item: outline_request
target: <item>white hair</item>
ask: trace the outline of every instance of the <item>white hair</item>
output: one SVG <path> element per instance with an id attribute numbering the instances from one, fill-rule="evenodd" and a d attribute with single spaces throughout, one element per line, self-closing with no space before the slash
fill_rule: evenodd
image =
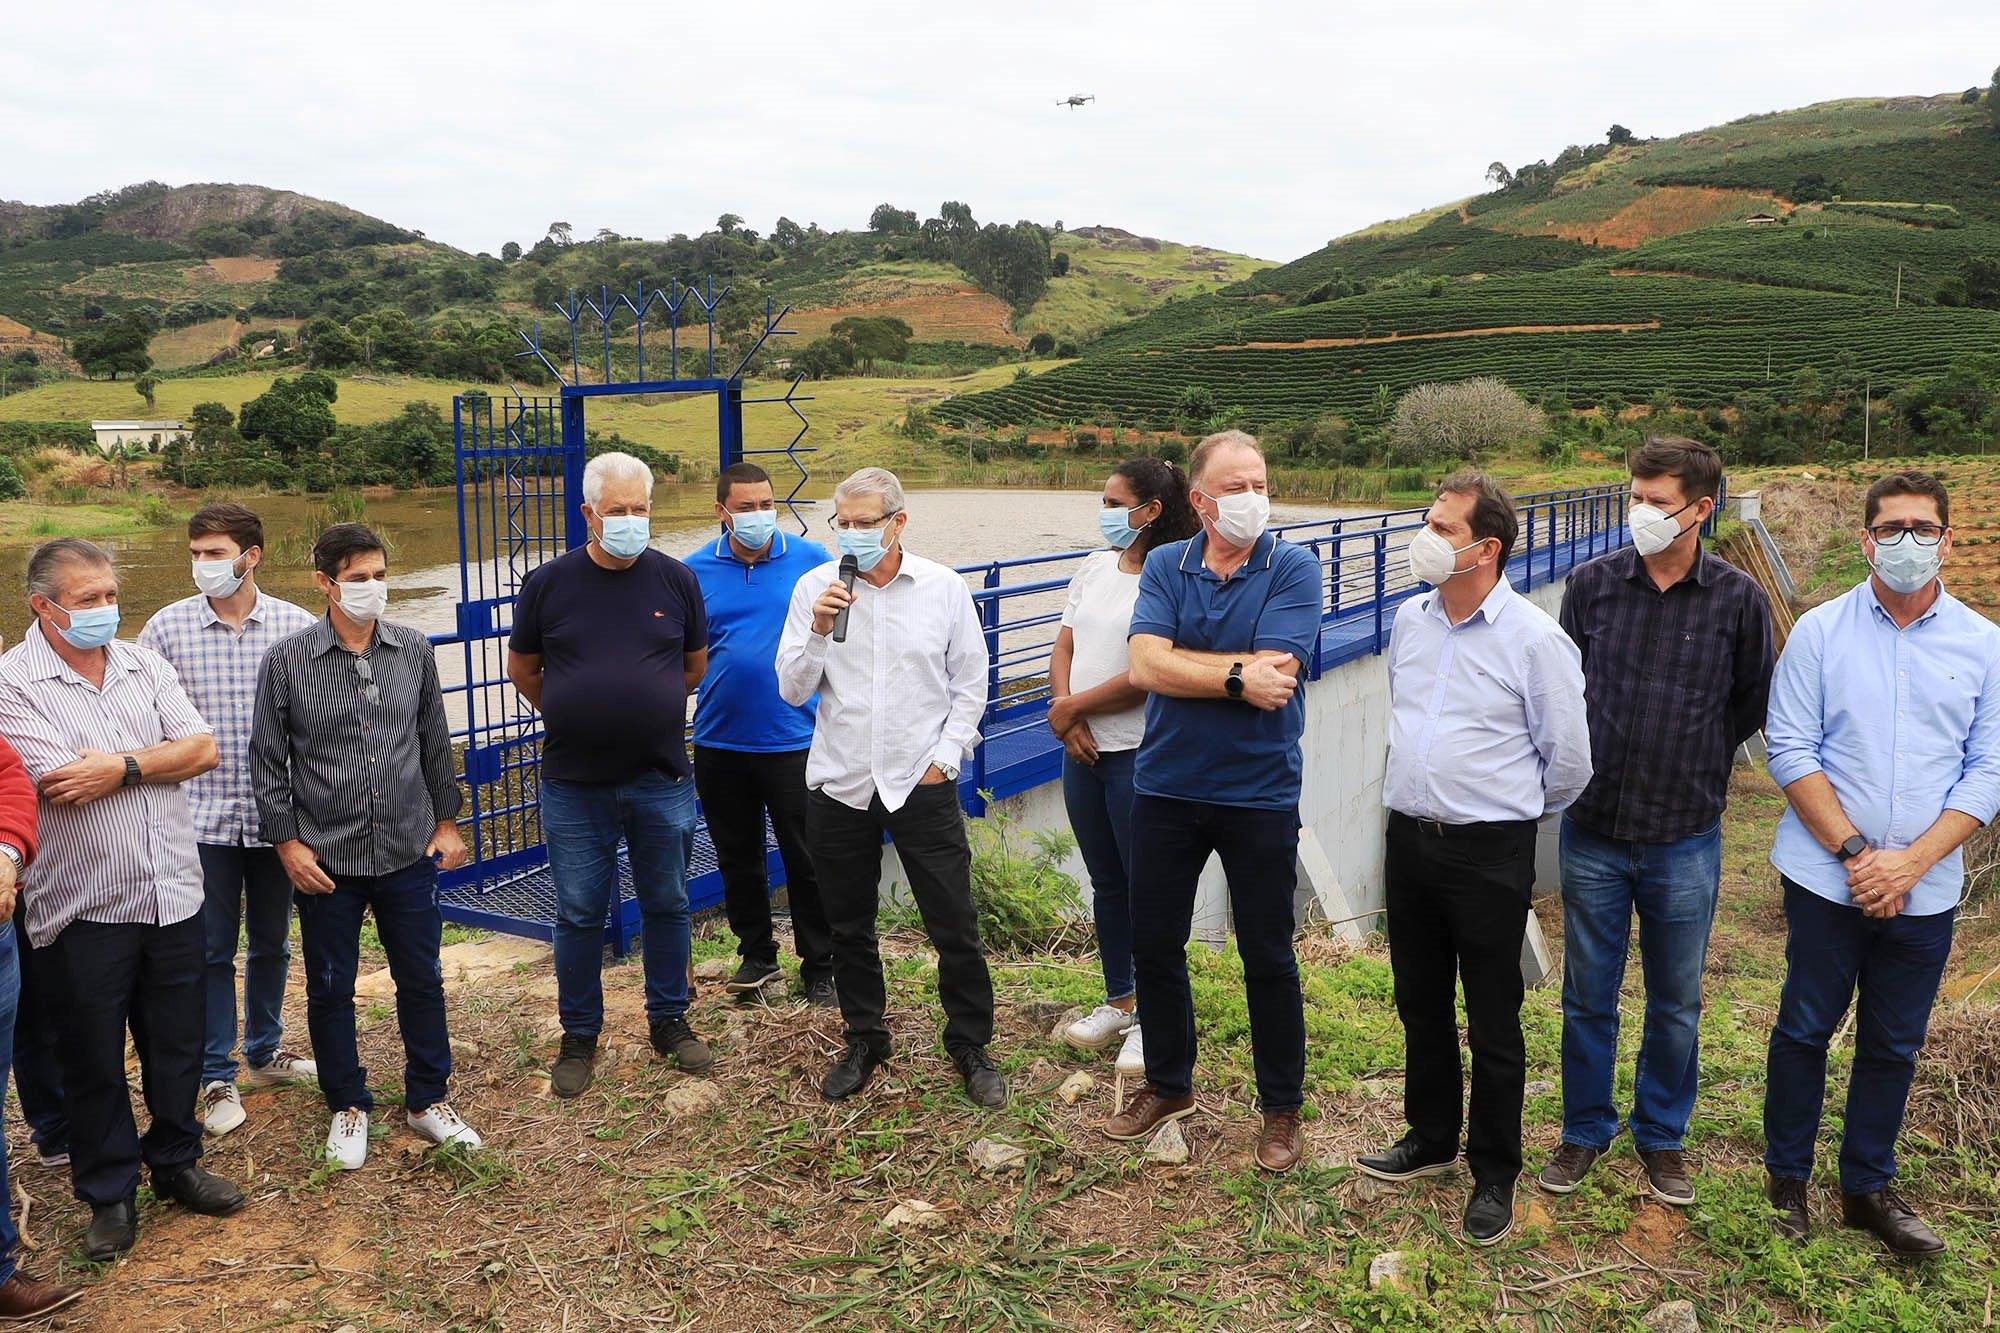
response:
<path id="1" fill-rule="evenodd" d="M 871 496 L 879 497 L 885 517 L 900 512 L 905 508 L 905 496 L 901 482 L 891 471 L 877 467 L 867 467 L 856 471 L 837 485 L 832 496 L 836 506 L 841 500 Z"/>
<path id="2" fill-rule="evenodd" d="M 1263 450 L 1255 437 L 1241 430 L 1229 429 L 1207 436 L 1197 444 L 1190 459 L 1189 472 L 1191 479 L 1199 480 L 1216 454 L 1226 450 L 1245 449 L 1263 458 Z"/>
<path id="3" fill-rule="evenodd" d="M 589 460 L 584 470 L 583 483 L 583 500 L 594 507 L 599 503 L 606 483 L 611 480 L 636 481 L 642 484 L 649 498 L 654 485 L 652 471 L 643 461 L 631 455 L 620 452 L 607 452 Z"/>

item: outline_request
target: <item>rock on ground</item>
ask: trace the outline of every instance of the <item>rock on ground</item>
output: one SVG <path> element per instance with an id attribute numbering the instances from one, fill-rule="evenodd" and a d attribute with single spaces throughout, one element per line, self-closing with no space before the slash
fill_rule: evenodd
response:
<path id="1" fill-rule="evenodd" d="M 706 1079 L 687 1079 L 677 1083 L 660 1097 L 658 1105 L 662 1111 L 675 1116 L 688 1116 L 713 1107 L 723 1100 L 723 1090 L 714 1082 Z"/>
<path id="2" fill-rule="evenodd" d="M 1095 1080 L 1090 1074 L 1080 1071 L 1069 1074 L 1058 1088 L 1056 1095 L 1065 1105 L 1073 1105 L 1085 1094 L 1091 1091 L 1095 1086 Z"/>
<path id="3" fill-rule="evenodd" d="M 1421 1294 L 1423 1286 L 1422 1266 L 1417 1256 L 1405 1251 L 1391 1251 L 1377 1255 L 1369 1265 L 1368 1282 L 1371 1289 L 1387 1288 Z"/>
<path id="4" fill-rule="evenodd" d="M 1178 1121 L 1167 1121 L 1156 1130 L 1148 1142 L 1144 1151 L 1146 1157 L 1155 1162 L 1168 1165 L 1179 1165 L 1188 1162 L 1190 1154 L 1189 1147 Z"/>
<path id="5" fill-rule="evenodd" d="M 933 1205 L 923 1200 L 909 1199 L 898 1203 L 884 1218 L 882 1225 L 889 1230 L 933 1230 L 943 1228 L 947 1223 L 947 1217 Z"/>
<path id="6" fill-rule="evenodd" d="M 1064 1010 L 1054 1022 L 1049 1033 L 1049 1040 L 1061 1042 L 1063 1030 L 1071 1024 L 1084 1016 L 1084 1010 L 1079 1007 L 1071 1007 Z"/>
<path id="7" fill-rule="evenodd" d="M 694 974 L 697 981 L 708 981 L 712 982 L 726 980 L 731 973 L 730 963 L 727 958 L 711 958 L 703 961 L 695 965 Z"/>
<path id="8" fill-rule="evenodd" d="M 1689 1300 L 1675 1300 L 1658 1305 L 1642 1319 L 1641 1326 L 1650 1333 L 1699 1333 L 1700 1324 L 1695 1306 Z"/>
<path id="9" fill-rule="evenodd" d="M 1015 1145 L 989 1138 L 981 1138 L 968 1147 L 968 1155 L 975 1167 L 989 1175 L 993 1175 L 1022 1168 L 1028 1154 L 1025 1150 Z"/>

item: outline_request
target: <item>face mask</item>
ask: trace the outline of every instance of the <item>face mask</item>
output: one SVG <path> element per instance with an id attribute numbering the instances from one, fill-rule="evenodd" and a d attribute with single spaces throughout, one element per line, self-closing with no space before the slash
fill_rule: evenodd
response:
<path id="1" fill-rule="evenodd" d="M 192 562 L 192 578 L 200 593 L 213 598 L 226 598 L 234 594 L 244 581 L 245 575 L 235 573 L 233 559 L 221 560 L 197 560 Z"/>
<path id="2" fill-rule="evenodd" d="M 633 559 L 646 550 L 650 542 L 650 518 L 645 515 L 606 516 L 602 520 L 602 534 L 598 542 L 607 555 L 620 559 Z"/>
<path id="3" fill-rule="evenodd" d="M 1456 560 L 1459 555 L 1478 546 L 1484 539 L 1477 540 L 1462 548 L 1451 548 L 1446 540 L 1427 526 L 1413 537 L 1407 547 L 1407 559 L 1410 572 L 1417 580 L 1435 587 L 1442 585 L 1458 573 L 1467 572 L 1456 569 Z"/>
<path id="4" fill-rule="evenodd" d="M 1898 593 L 1908 595 L 1923 591 L 1938 575 L 1941 563 L 1942 543 L 1926 547 L 1919 544 L 1914 536 L 1906 535 L 1891 545 L 1877 542 L 1872 567 L 1885 584 Z"/>
<path id="5" fill-rule="evenodd" d="M 1646 557 L 1662 552 L 1684 535 L 1675 518 L 1695 502 L 1691 502 L 1670 514 L 1654 505 L 1643 503 L 1632 506 L 1628 516 L 1628 526 L 1634 545 L 1641 556 Z"/>
<path id="6" fill-rule="evenodd" d="M 731 514 L 731 532 L 737 542 L 747 550 L 761 550 L 771 543 L 776 532 L 777 520 L 775 511 L 764 511 L 760 510 Z"/>
<path id="7" fill-rule="evenodd" d="M 1208 495 L 1218 509 L 1213 525 L 1217 534 L 1233 545 L 1240 547 L 1251 544 L 1263 533 L 1269 517 L 1270 503 L 1266 495 L 1253 491 L 1218 497 Z"/>
<path id="8" fill-rule="evenodd" d="M 1129 548 L 1148 524 L 1135 529 L 1128 524 L 1132 512 L 1131 508 L 1101 508 L 1098 517 L 1100 532 L 1106 542 L 1115 549 L 1122 550 Z"/>
<path id="9" fill-rule="evenodd" d="M 872 570 L 887 554 L 884 538 L 884 528 L 840 530 L 837 534 L 837 543 L 841 554 L 854 557 L 858 569 L 863 572 Z"/>
<path id="10" fill-rule="evenodd" d="M 70 619 L 70 627 L 57 630 L 71 646 L 80 650 L 88 650 L 102 647 L 115 637 L 120 621 L 120 612 L 116 603 L 97 607 L 78 610 L 66 610 Z"/>
<path id="11" fill-rule="evenodd" d="M 386 609 L 388 598 L 388 586 L 385 580 L 371 580 L 361 582 L 342 582 L 338 584 L 340 594 L 339 607 L 344 614 L 357 623 L 371 623 L 379 619 Z"/>

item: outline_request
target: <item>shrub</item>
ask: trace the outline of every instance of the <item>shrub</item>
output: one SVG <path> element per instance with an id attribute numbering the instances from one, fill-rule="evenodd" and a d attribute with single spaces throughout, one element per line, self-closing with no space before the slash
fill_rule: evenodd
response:
<path id="1" fill-rule="evenodd" d="M 0 456 L 0 500 L 11 500 L 23 498 L 26 494 L 25 483 L 13 460 L 4 456 Z"/>
<path id="2" fill-rule="evenodd" d="M 1498 378 L 1481 377 L 1454 384 L 1421 384 L 1399 399 L 1389 431 L 1393 457 L 1397 462 L 1420 463 L 1472 460 L 1500 446 L 1540 432 L 1546 422 L 1540 412 Z"/>
<path id="3" fill-rule="evenodd" d="M 1078 883 L 1061 868 L 1076 846 L 1067 830 L 1038 830 L 1024 838 L 1007 814 L 989 805 L 986 817 L 969 825 L 972 848 L 971 884 L 983 944 L 997 953 L 1043 951 L 1084 927 L 1084 907 Z"/>

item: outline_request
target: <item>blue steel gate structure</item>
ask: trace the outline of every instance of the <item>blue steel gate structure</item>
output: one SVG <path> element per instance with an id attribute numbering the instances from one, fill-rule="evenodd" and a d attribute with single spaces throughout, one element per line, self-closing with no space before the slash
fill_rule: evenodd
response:
<path id="1" fill-rule="evenodd" d="M 710 396 L 715 401 L 718 457 L 721 467 L 759 454 L 781 457 L 796 472 L 784 501 L 803 529 L 806 421 L 797 379 L 778 397 L 746 397 L 741 373 L 770 338 L 790 334 L 780 326 L 789 311 L 765 307 L 763 329 L 731 372 L 717 374 L 715 309 L 729 292 L 677 284 L 653 289 L 640 281 L 630 296 L 601 289 L 597 301 L 571 294 L 558 310 L 570 326 L 568 375 L 541 345 L 539 324 L 521 336 L 527 351 L 561 386 L 553 397 L 459 395 L 453 413 L 461 583 L 454 632 L 432 638 L 445 662 L 456 652 L 461 670 L 445 688 L 467 805 L 462 816 L 469 863 L 441 877 L 440 904 L 449 921 L 546 939 L 551 936 L 557 906 L 540 819 L 538 784 L 542 735 L 540 715 L 513 689 L 504 669 L 514 601 L 527 574 L 543 562 L 585 543 L 589 532 L 581 514 L 587 403 L 598 397 L 639 395 Z M 668 366 L 678 372 L 685 358 L 698 358 L 705 373 L 689 378 L 646 379 L 646 318 L 656 304 L 668 311 Z M 720 878 L 704 824 L 697 830 L 689 855 L 691 908 L 697 911 L 721 902 Z M 764 448 L 745 446 L 744 409 L 758 404 L 783 406 L 798 425 L 786 444 Z M 620 895 L 605 923 L 609 943 L 621 954 L 638 938 L 640 920 L 627 858 L 620 851 Z M 679 315 L 690 301 L 705 315 L 705 349 L 682 353 Z M 601 339 L 595 382 L 584 383 L 581 334 L 589 321 Z M 636 378 L 618 380 L 629 331 Z M 783 882 L 782 864 L 766 838 L 773 885 Z"/>

